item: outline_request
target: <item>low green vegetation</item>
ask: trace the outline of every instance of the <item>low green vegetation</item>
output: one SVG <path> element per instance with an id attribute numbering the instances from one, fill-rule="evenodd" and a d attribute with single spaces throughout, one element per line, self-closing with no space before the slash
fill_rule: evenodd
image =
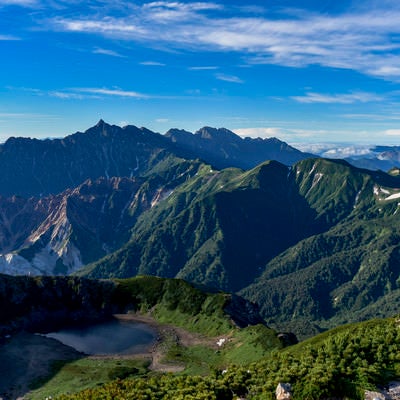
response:
<path id="1" fill-rule="evenodd" d="M 400 215 L 397 196 L 400 186 L 400 176 L 356 168 L 341 160 L 307 159 L 297 163 L 290 168 L 275 161 L 267 161 L 248 171 L 233 168 L 217 171 L 209 166 L 197 164 L 181 185 L 175 187 L 164 200 L 141 214 L 132 230 L 131 240 L 117 251 L 89 266 L 80 273 L 97 278 L 133 277 L 142 274 L 182 279 L 239 294 L 249 300 L 259 304 L 262 316 L 270 327 L 294 332 L 302 339 L 344 323 L 355 322 L 375 317 L 386 317 L 396 313 L 396 302 L 400 297 Z"/>
<path id="2" fill-rule="evenodd" d="M 399 214 L 388 217 L 384 217 L 380 219 L 366 220 L 359 218 L 336 226 L 325 233 L 311 237 L 300 242 L 283 253 L 267 264 L 263 273 L 257 281 L 240 292 L 242 296 L 260 305 L 261 313 L 270 326 L 295 332 L 299 338 L 309 337 L 317 332 L 347 323 L 360 321 L 376 317 L 383 317 L 393 315 L 397 312 L 400 296 L 400 244 Z"/>
<path id="3" fill-rule="evenodd" d="M 96 388 L 116 379 L 125 379 L 131 377 L 138 377 L 148 374 L 149 360 L 124 359 L 90 358 L 84 358 L 71 362 L 55 362 L 53 366 L 54 371 L 56 372 L 52 378 L 46 381 L 42 380 L 31 384 L 32 391 L 23 397 L 28 400 L 42 400 L 49 397 L 64 394 L 71 394 L 83 390 L 91 388 Z"/>
<path id="4" fill-rule="evenodd" d="M 245 366 L 257 361 L 261 360 L 275 350 L 281 349 L 284 347 L 283 343 L 279 340 L 275 331 L 262 325 L 256 325 L 241 329 L 232 330 L 228 335 L 214 339 L 211 347 L 210 344 L 198 344 L 190 346 L 183 346 L 172 340 L 166 342 L 164 362 L 180 365 L 184 368 L 182 374 L 187 375 L 207 375 L 216 370 L 223 370 L 230 365 Z"/>
<path id="5" fill-rule="evenodd" d="M 230 295 L 221 292 L 211 293 L 197 289 L 192 285 L 182 280 L 176 279 L 168 279 L 146 276 L 140 276 L 130 279 L 116 280 L 117 285 L 114 294 L 113 302 L 133 311 L 147 312 L 151 311 L 152 316 L 161 323 L 170 323 L 183 328 L 210 336 L 214 336 L 228 332 L 233 328 L 230 318 L 224 311 L 224 307 L 228 303 Z"/>
<path id="6" fill-rule="evenodd" d="M 344 326 L 288 348 L 272 352 L 259 361 L 242 366 L 237 366 L 233 362 L 222 371 L 215 369 L 207 375 L 191 375 L 185 374 L 175 375 L 169 374 L 145 379 L 137 378 L 119 379 L 100 387 L 89 389 L 73 395 L 62 395 L 56 398 L 62 400 L 143 399 L 149 400 L 206 399 L 230 400 L 240 396 L 256 400 L 275 399 L 275 387 L 280 382 L 290 382 L 293 388 L 294 399 L 310 399 L 335 398 L 364 399 L 364 390 L 374 388 L 400 376 L 400 334 L 399 321 L 394 319 L 385 319 Z M 197 350 L 192 348 L 191 356 L 195 355 Z"/>

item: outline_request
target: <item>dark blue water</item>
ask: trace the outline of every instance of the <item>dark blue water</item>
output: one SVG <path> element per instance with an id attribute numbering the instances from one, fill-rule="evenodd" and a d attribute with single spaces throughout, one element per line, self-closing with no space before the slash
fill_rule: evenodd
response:
<path id="1" fill-rule="evenodd" d="M 156 334 L 155 330 L 146 324 L 114 320 L 108 322 L 81 328 L 66 329 L 46 334 L 46 337 L 53 338 L 79 351 L 89 355 L 107 355 L 114 354 L 118 355 L 137 354 L 146 352 L 154 342 L 156 338 Z"/>

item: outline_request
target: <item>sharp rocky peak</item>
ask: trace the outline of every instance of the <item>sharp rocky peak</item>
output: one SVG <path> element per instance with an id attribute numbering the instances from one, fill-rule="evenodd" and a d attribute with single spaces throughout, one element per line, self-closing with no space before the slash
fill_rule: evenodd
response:
<path id="1" fill-rule="evenodd" d="M 231 131 L 225 128 L 214 128 L 205 126 L 198 131 L 194 134 L 199 136 L 203 139 L 211 139 L 237 141 L 242 139 L 237 135 Z"/>

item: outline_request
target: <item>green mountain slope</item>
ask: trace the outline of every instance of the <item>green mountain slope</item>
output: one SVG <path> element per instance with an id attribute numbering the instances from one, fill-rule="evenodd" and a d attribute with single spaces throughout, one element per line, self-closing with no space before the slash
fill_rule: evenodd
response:
<path id="1" fill-rule="evenodd" d="M 152 374 L 148 368 L 151 359 L 166 358 L 181 370 L 184 364 L 187 371 L 209 373 L 211 369 L 234 360 L 242 364 L 257 360 L 274 349 L 282 348 L 291 337 L 284 334 L 284 339 L 273 330 L 265 326 L 256 306 L 235 295 L 196 287 L 184 281 L 142 276 L 126 280 L 101 281 L 72 277 L 15 277 L 0 274 L 0 299 L 2 306 L 0 310 L 0 360 L 3 367 L 0 382 L 0 397 L 7 399 L 23 398 L 40 399 L 64 392 L 75 392 L 86 387 L 94 387 L 117 378 Z M 150 322 L 157 331 L 157 354 L 149 354 L 136 358 L 99 358 L 87 357 L 62 344 L 50 343 L 28 332 L 50 332 L 60 329 L 93 324 L 113 319 L 113 313 L 128 313 L 133 315 L 124 316 L 129 320 L 138 319 Z M 55 351 L 55 355 L 41 358 L 42 352 Z M 194 338 L 196 342 L 181 343 L 180 338 Z M 33 393 L 26 395 L 29 386 L 36 389 Z M 109 341 L 115 340 L 111 334 Z"/>
<path id="2" fill-rule="evenodd" d="M 142 276 L 124 280 L 94 280 L 76 277 L 45 277 L 11 276 L 0 274 L 0 299 L 2 306 L 0 313 L 0 335 L 25 329 L 44 332 L 76 324 L 88 324 L 110 318 L 114 313 L 137 312 L 151 312 L 157 319 L 212 336 L 228 332 L 236 327 L 260 324 L 264 323 L 255 305 L 235 295 L 198 287 L 179 279 L 174 280 L 156 277 Z"/>
<path id="3" fill-rule="evenodd" d="M 146 176 L 133 178 L 100 178 L 96 180 L 87 180 L 76 188 L 69 189 L 57 195 L 50 195 L 45 197 L 24 199 L 15 196 L 11 198 L 0 198 L 0 271 L 11 274 L 50 275 L 70 274 L 86 264 L 97 260 L 109 253 L 118 249 L 129 240 L 131 228 L 135 226 L 138 217 L 168 196 L 174 189 L 195 175 L 203 164 L 197 160 L 190 161 L 169 155 L 149 169 Z"/>
<path id="4" fill-rule="evenodd" d="M 244 296 L 260 304 L 263 315 L 269 322 L 306 335 L 341 323 L 375 315 L 369 312 L 388 295 L 395 299 L 399 283 L 398 242 L 399 235 L 398 204 L 400 181 L 398 177 L 380 172 L 358 169 L 343 161 L 318 159 L 307 159 L 289 168 L 276 162 L 267 162 L 249 171 L 233 169 L 214 171 L 204 165 L 195 177 L 188 180 L 157 206 L 142 214 L 132 232 L 131 240 L 121 249 L 84 270 L 83 274 L 93 277 L 126 277 L 143 274 L 180 278 L 230 291 L 239 291 Z M 388 315 L 399 306 L 395 304 L 379 308 L 382 315 Z"/>
<path id="5" fill-rule="evenodd" d="M 398 197 L 400 182 L 392 176 L 382 173 L 356 169 L 338 161 L 334 164 L 324 160 L 317 160 L 311 168 L 312 160 L 296 164 L 295 171 L 300 192 L 317 214 L 317 220 L 334 223 L 330 229 L 305 239 L 288 249 L 266 265 L 261 276 L 257 281 L 241 291 L 242 295 L 260 304 L 263 316 L 271 323 L 273 322 L 299 333 L 309 334 L 319 329 L 318 327 L 327 328 L 346 322 L 360 320 L 368 316 L 389 315 L 399 310 L 400 267 L 399 250 L 400 229 L 398 209 Z"/>
<path id="6" fill-rule="evenodd" d="M 150 400 L 181 399 L 225 399 L 246 398 L 256 400 L 275 399 L 275 390 L 278 384 L 283 382 L 292 384 L 293 400 L 334 398 L 365 399 L 365 390 L 375 390 L 400 377 L 400 361 L 398 357 L 400 350 L 400 336 L 399 321 L 394 319 L 374 320 L 359 324 L 344 326 L 283 350 L 273 352 L 260 361 L 240 367 L 230 364 L 223 373 L 217 371 L 209 376 L 173 375 L 165 375 L 157 377 L 117 380 L 101 387 L 87 390 L 76 394 L 59 396 L 59 400 L 107 399 L 111 397 L 121 399 L 134 399 L 145 398 Z"/>
<path id="7" fill-rule="evenodd" d="M 259 267 L 302 238 L 307 236 L 314 231 L 314 213 L 296 191 L 296 187 L 287 179 L 288 168 L 276 162 L 267 162 L 248 172 L 232 169 L 214 171 L 206 167 L 193 179 L 189 180 L 175 191 L 162 203 L 142 215 L 132 232 L 131 241 L 117 252 L 90 266 L 85 272 L 92 277 L 116 276 L 125 277 L 141 274 L 150 274 L 169 277 L 178 277 L 204 284 L 233 291 L 240 289 L 247 283 L 251 283 L 259 273 Z M 288 230 L 288 226 L 296 228 Z"/>

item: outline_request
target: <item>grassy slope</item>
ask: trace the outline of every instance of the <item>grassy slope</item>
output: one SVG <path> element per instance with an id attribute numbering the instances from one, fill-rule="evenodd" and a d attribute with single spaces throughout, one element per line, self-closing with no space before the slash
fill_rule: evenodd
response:
<path id="1" fill-rule="evenodd" d="M 140 273 L 179 278 L 233 291 L 239 290 L 242 295 L 260 305 L 264 318 L 281 329 L 291 330 L 304 337 L 345 322 L 362 320 L 366 317 L 390 315 L 399 308 L 400 270 L 400 232 L 398 228 L 400 215 L 397 211 L 397 199 L 385 200 L 392 194 L 399 193 L 400 179 L 388 174 L 354 168 L 345 162 L 320 159 L 310 159 L 298 163 L 291 169 L 275 162 L 268 162 L 246 172 L 235 169 L 215 171 L 204 165 L 194 178 L 188 180 L 166 199 L 141 217 L 133 232 L 133 239 L 128 245 L 92 266 L 87 271 L 94 276 L 133 276 Z M 386 303 L 392 306 L 378 307 Z"/>
<path id="2" fill-rule="evenodd" d="M 235 396 L 245 396 L 250 399 L 274 399 L 276 385 L 280 382 L 291 382 L 295 399 L 315 399 L 336 397 L 341 398 L 360 399 L 364 398 L 364 390 L 374 388 L 400 376 L 400 337 L 399 320 L 392 319 L 376 320 L 341 327 L 289 348 L 271 353 L 262 360 L 242 367 L 231 364 L 225 373 L 216 371 L 206 376 L 167 375 L 154 379 L 139 379 L 116 381 L 99 388 L 82 392 L 72 396 L 61 396 L 60 399 L 82 400 L 99 399 L 108 399 L 110 395 L 115 399 L 231 399 Z"/>
<path id="3" fill-rule="evenodd" d="M 273 349 L 281 348 L 282 344 L 278 338 L 276 332 L 262 325 L 250 326 L 241 330 L 236 327 L 224 309 L 230 300 L 230 295 L 220 292 L 209 293 L 198 289 L 182 280 L 174 280 L 145 276 L 141 276 L 125 280 L 117 280 L 113 291 L 107 301 L 121 310 L 148 313 L 161 323 L 171 324 L 201 335 L 205 338 L 194 346 L 186 347 L 177 342 L 176 338 L 167 336 L 163 344 L 165 362 L 185 366 L 183 374 L 208 374 L 214 369 L 222 368 L 233 361 L 239 364 L 246 364 L 261 358 Z M 88 388 L 95 388 L 116 378 L 124 378 L 128 376 L 154 375 L 146 369 L 147 361 L 141 360 L 84 358 L 73 362 L 55 362 L 53 376 L 33 383 L 32 392 L 28 398 L 34 400 L 63 393 L 72 393 Z M 226 344 L 217 350 L 216 341 L 221 337 L 227 338 Z M 74 278 L 77 291 L 80 291 L 79 279 Z M 50 281 L 52 288 L 58 278 Z M 94 289 L 97 283 L 93 281 Z M 87 286 L 90 282 L 85 280 Z"/>
<path id="4" fill-rule="evenodd" d="M 55 371 L 54 376 L 50 379 L 44 379 L 34 382 L 31 386 L 32 391 L 23 397 L 28 400 L 42 400 L 51 396 L 55 396 L 63 394 L 72 393 L 90 388 L 94 388 L 116 379 L 124 379 L 128 377 L 137 377 L 147 375 L 148 371 L 147 368 L 149 363 L 147 360 L 127 359 L 96 359 L 85 358 L 68 363 L 62 362 L 56 362 L 53 367 Z"/>
<path id="5" fill-rule="evenodd" d="M 386 200 L 389 195 L 398 192 L 399 180 L 387 174 L 356 169 L 343 162 L 334 162 L 322 160 L 305 160 L 296 165 L 292 172 L 296 177 L 300 192 L 316 213 L 315 223 L 329 224 L 322 232 L 300 241 L 266 264 L 262 274 L 256 281 L 239 293 L 245 297 L 260 304 L 262 314 L 270 325 L 293 331 L 301 337 L 317 333 L 321 329 L 327 329 L 347 322 L 358 321 L 376 316 L 388 316 L 398 312 L 400 304 L 400 245 L 399 218 L 397 200 Z"/>

